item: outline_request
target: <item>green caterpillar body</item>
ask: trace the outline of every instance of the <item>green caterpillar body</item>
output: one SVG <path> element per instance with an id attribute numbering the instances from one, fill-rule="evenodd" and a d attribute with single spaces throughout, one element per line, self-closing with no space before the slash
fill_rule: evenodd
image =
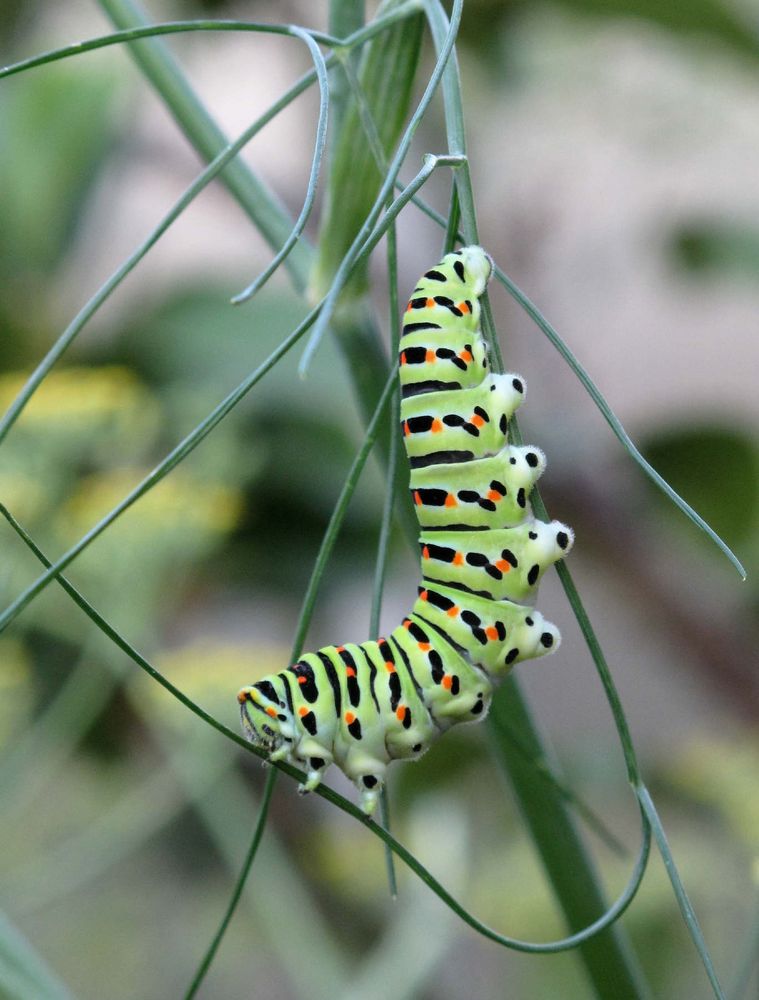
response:
<path id="1" fill-rule="evenodd" d="M 538 448 L 508 445 L 508 423 L 524 398 L 525 384 L 518 375 L 489 373 L 486 347 L 480 331 L 480 299 L 490 277 L 493 262 L 481 247 L 473 246 L 448 254 L 419 280 L 406 309 L 400 349 L 401 429 L 411 468 L 410 487 L 419 523 L 422 579 L 414 606 L 402 623 L 384 638 L 306 653 L 297 663 L 240 691 L 238 698 L 246 738 L 268 750 L 270 760 L 286 760 L 307 770 L 303 792 L 316 788 L 333 762 L 359 787 L 363 811 L 373 812 L 391 760 L 419 758 L 439 735 L 454 724 L 484 718 L 490 703 L 494 681 L 506 674 L 514 663 L 555 651 L 560 641 L 558 630 L 529 605 L 545 568 L 562 558 L 574 542 L 571 530 L 560 522 L 536 522 L 527 499 L 546 462 Z"/>

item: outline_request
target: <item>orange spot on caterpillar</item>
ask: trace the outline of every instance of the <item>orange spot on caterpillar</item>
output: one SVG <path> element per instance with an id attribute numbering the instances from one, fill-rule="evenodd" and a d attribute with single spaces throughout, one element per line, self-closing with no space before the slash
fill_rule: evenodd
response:
<path id="1" fill-rule="evenodd" d="M 467 363 L 473 360 L 473 355 L 468 350 L 464 350 L 459 354 L 459 358 Z"/>
<path id="2" fill-rule="evenodd" d="M 424 590 L 420 592 L 419 596 L 420 600 L 425 601 L 429 600 L 428 599 L 428 590 Z"/>
<path id="3" fill-rule="evenodd" d="M 401 353 L 400 360 L 400 365 L 404 365 L 407 364 L 405 351 Z"/>
<path id="4" fill-rule="evenodd" d="M 454 507 L 458 505 L 456 499 L 454 495 L 449 493 L 446 497 L 445 504 L 446 507 Z"/>
<path id="5" fill-rule="evenodd" d="M 403 428 L 404 436 L 409 436 L 411 432 L 409 428 L 408 421 L 404 421 Z"/>
<path id="6" fill-rule="evenodd" d="M 400 705 L 396 710 L 396 715 L 399 721 L 403 722 L 407 710 L 405 706 Z"/>
<path id="7" fill-rule="evenodd" d="M 385 661 L 385 667 L 388 673 L 392 673 L 396 672 L 395 664 L 390 661 Z"/>
<path id="8" fill-rule="evenodd" d="M 463 553 L 457 552 L 454 556 L 453 560 L 453 564 L 457 566 L 461 566 L 464 562 L 464 558 Z"/>
<path id="9" fill-rule="evenodd" d="M 344 651 L 345 647 L 341 645 L 342 646 L 335 647 L 337 652 L 339 653 Z"/>
<path id="10" fill-rule="evenodd" d="M 424 546 L 422 552 L 422 558 L 425 559 L 429 559 L 430 557 L 429 550 L 427 546 Z"/>
<path id="11" fill-rule="evenodd" d="M 437 305 L 436 304 L 433 298 L 428 298 L 426 301 L 426 307 L 429 308 L 433 308 Z"/>
<path id="12" fill-rule="evenodd" d="M 423 504 L 422 503 L 420 495 L 418 491 L 414 491 L 413 493 L 413 497 L 415 505 L 419 506 Z"/>
<path id="13" fill-rule="evenodd" d="M 347 724 L 350 725 L 355 721 L 356 717 L 351 711 L 346 712 L 344 717 Z"/>
<path id="14" fill-rule="evenodd" d="M 461 301 L 463 302 L 458 303 L 457 307 L 462 313 L 467 314 L 471 311 L 466 301 Z"/>
<path id="15" fill-rule="evenodd" d="M 266 708 L 266 714 L 273 718 L 277 716 L 277 711 L 274 707 L 270 706 Z"/>
<path id="16" fill-rule="evenodd" d="M 423 652 L 428 652 L 431 648 L 431 644 L 428 642 L 418 642 L 418 648 Z"/>
<path id="17" fill-rule="evenodd" d="M 451 618 L 455 617 L 459 614 L 460 610 L 459 606 L 454 605 L 452 608 L 448 609 L 447 614 Z"/>
<path id="18" fill-rule="evenodd" d="M 409 301 L 406 308 L 406 311 L 411 311 L 413 308 L 412 302 L 410 301 Z"/>
<path id="19" fill-rule="evenodd" d="M 441 684 L 446 690 L 450 690 L 452 686 L 452 676 L 447 674 L 442 677 Z"/>
<path id="20" fill-rule="evenodd" d="M 486 629 L 485 632 L 488 638 L 492 641 L 496 640 L 498 637 L 498 632 L 496 628 L 491 626 Z"/>
<path id="21" fill-rule="evenodd" d="M 503 499 L 502 494 L 494 490 L 490 490 L 487 494 L 487 499 L 488 499 L 496 503 Z"/>
<path id="22" fill-rule="evenodd" d="M 443 431 L 443 424 L 439 419 L 435 418 L 432 423 L 431 428 L 431 433 L 439 433 Z"/>
<path id="23" fill-rule="evenodd" d="M 307 677 L 303 676 L 298 676 L 297 679 L 298 683 L 302 685 L 306 683 L 307 683 Z"/>
<path id="24" fill-rule="evenodd" d="M 496 568 L 500 570 L 501 572 L 508 573 L 512 568 L 511 564 L 505 560 L 500 560 L 495 563 Z"/>
<path id="25" fill-rule="evenodd" d="M 240 704 L 243 704 L 248 698 L 248 693 L 246 690 L 242 690 L 237 694 L 237 699 Z"/>
<path id="26" fill-rule="evenodd" d="M 479 428 L 483 425 L 485 421 L 482 417 L 477 414 L 475 414 L 470 418 L 470 422 Z"/>
<path id="27" fill-rule="evenodd" d="M 349 665 L 346 669 L 346 675 L 349 677 L 355 677 L 356 675 L 356 671 L 354 667 L 350 666 Z"/>
<path id="28" fill-rule="evenodd" d="M 407 618 L 403 620 L 402 624 L 406 629 L 410 629 L 411 623 L 410 619 Z"/>
<path id="29" fill-rule="evenodd" d="M 435 351 L 431 350 L 427 350 L 425 356 L 425 362 L 429 364 L 433 363 L 436 359 Z"/>
<path id="30" fill-rule="evenodd" d="M 305 716 L 309 713 L 309 709 L 304 706 L 301 706 L 298 710 L 298 715 L 302 718 Z"/>

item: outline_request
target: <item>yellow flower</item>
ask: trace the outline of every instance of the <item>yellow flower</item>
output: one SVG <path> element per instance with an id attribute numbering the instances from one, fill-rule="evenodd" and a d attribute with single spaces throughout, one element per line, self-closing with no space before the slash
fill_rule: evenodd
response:
<path id="1" fill-rule="evenodd" d="M 125 516 L 131 529 L 139 528 L 141 533 L 148 534 L 158 531 L 179 530 L 185 532 L 226 533 L 238 525 L 243 509 L 243 495 L 239 490 L 215 483 L 201 482 L 182 469 L 176 469 L 137 501 L 133 510 Z M 82 534 L 124 498 L 144 477 L 148 470 L 121 468 L 91 475 L 80 481 L 75 492 L 64 506 L 63 519 L 67 533 Z"/>
<path id="2" fill-rule="evenodd" d="M 759 743 L 750 735 L 746 734 L 728 742 L 707 738 L 691 741 L 675 761 L 670 771 L 675 784 L 686 791 L 695 800 L 719 810 L 737 835 L 751 848 L 759 850 L 759 798 L 756 794 L 756 780 L 759 773 Z"/>
<path id="3" fill-rule="evenodd" d="M 51 372 L 37 389 L 19 419 L 19 423 L 26 426 L 39 425 L 62 419 L 79 419 L 92 421 L 93 417 L 101 420 L 120 415 L 127 411 L 141 411 L 152 402 L 151 395 L 128 368 L 114 365 L 93 368 L 73 367 Z M 22 389 L 28 376 L 20 373 L 10 373 L 0 376 L 0 410 L 7 409 Z"/>

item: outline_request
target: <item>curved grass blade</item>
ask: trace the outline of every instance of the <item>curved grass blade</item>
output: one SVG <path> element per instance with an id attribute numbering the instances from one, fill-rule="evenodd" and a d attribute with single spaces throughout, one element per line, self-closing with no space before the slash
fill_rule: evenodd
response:
<path id="1" fill-rule="evenodd" d="M 334 47 L 341 46 L 342 40 L 316 30 L 304 29 L 291 25 L 220 19 L 194 19 L 185 21 L 161 22 L 121 30 L 51 50 L 0 68 L 0 79 L 67 58 L 113 45 L 136 42 L 145 39 L 169 35 L 196 32 L 240 32 L 285 35 L 293 35 L 299 32 L 306 32 L 317 42 Z"/>
<path id="2" fill-rule="evenodd" d="M 73 57 L 108 46 L 138 41 L 158 36 L 200 31 L 292 34 L 296 31 L 306 31 L 316 42 L 335 48 L 349 48 L 368 39 L 397 21 L 418 13 L 422 0 L 409 0 L 393 11 L 377 19 L 367 26 L 357 30 L 344 39 L 312 29 L 305 29 L 292 25 L 274 25 L 261 22 L 242 21 L 229 19 L 198 19 L 149 24 L 132 27 L 54 49 L 0 68 L 0 79 L 66 58 Z"/>
<path id="3" fill-rule="evenodd" d="M 360 811 L 358 807 L 322 783 L 314 792 L 357 820 L 391 847 L 393 851 L 444 903 L 477 932 L 502 946 L 529 953 L 550 953 L 571 949 L 594 936 L 616 921 L 632 901 L 643 878 L 648 857 L 650 841 L 650 826 L 641 806 L 643 833 L 642 844 L 629 882 L 614 904 L 593 924 L 570 936 L 553 942 L 538 943 L 523 941 L 500 934 L 480 921 L 461 906 L 409 851 L 404 848 L 392 835 Z M 163 675 L 106 621 L 68 580 L 58 571 L 55 579 L 86 615 L 124 652 L 144 671 L 203 721 L 239 746 L 263 760 L 267 759 L 266 752 L 250 743 L 220 722 L 193 701 Z M 0 513 L 40 561 L 51 569 L 52 564 L 4 505 L 0 504 Z M 274 767 L 299 782 L 306 780 L 304 773 L 288 764 L 279 761 Z"/>
<path id="4" fill-rule="evenodd" d="M 312 55 L 319 85 L 320 95 L 320 104 L 313 156 L 307 190 L 302 209 L 290 234 L 279 252 L 259 276 L 244 290 L 231 300 L 233 304 L 241 304 L 249 299 L 262 288 L 291 252 L 301 236 L 309 219 L 314 202 L 326 140 L 329 111 L 329 84 L 325 60 L 310 33 L 294 27 L 293 32 L 306 43 Z"/>

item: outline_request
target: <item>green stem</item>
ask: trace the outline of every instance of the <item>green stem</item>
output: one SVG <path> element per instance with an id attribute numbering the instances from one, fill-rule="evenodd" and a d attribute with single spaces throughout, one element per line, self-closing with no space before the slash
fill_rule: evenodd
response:
<path id="1" fill-rule="evenodd" d="M 489 716 L 496 752 L 507 774 L 521 811 L 571 932 L 575 932 L 591 923 L 607 910 L 608 905 L 596 870 L 563 799 L 549 782 L 537 780 L 531 757 L 539 759 L 544 753 L 536 724 L 515 679 L 510 675 L 501 686 L 493 702 Z M 578 951 L 597 996 L 611 1000 L 633 1000 L 648 996 L 648 990 L 626 936 L 619 924 L 614 924 L 582 944 Z M 508 737 L 515 730 L 526 753 L 508 753 Z"/>
<path id="2" fill-rule="evenodd" d="M 271 768 L 268 775 L 261 804 L 259 808 L 259 816 L 251 843 L 248 850 L 224 916 L 211 942 L 185 995 L 185 1000 L 192 1000 L 196 995 L 213 961 L 240 899 L 259 846 L 264 830 L 270 802 L 275 785 L 277 771 Z"/>
<path id="3" fill-rule="evenodd" d="M 329 0 L 328 26 L 329 34 L 342 39 L 360 29 L 364 22 L 364 0 Z M 330 153 L 334 155 L 334 146 L 341 133 L 349 101 L 349 92 L 345 75 L 338 73 L 333 75 L 330 93 L 332 104 L 332 115 L 333 123 Z M 355 68 L 358 62 L 358 52 L 349 52 L 345 58 Z"/>

